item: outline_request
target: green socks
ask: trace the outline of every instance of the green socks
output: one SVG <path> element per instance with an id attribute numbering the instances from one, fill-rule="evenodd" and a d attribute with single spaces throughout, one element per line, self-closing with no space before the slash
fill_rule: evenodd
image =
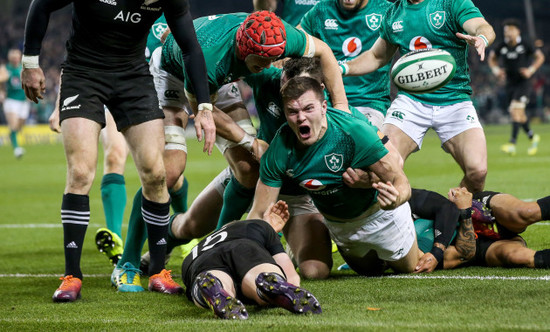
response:
<path id="1" fill-rule="evenodd" d="M 101 192 L 103 205 L 107 228 L 117 234 L 122 238 L 121 230 L 123 221 L 123 217 L 127 199 L 124 176 L 116 173 L 104 174 L 101 184 Z"/>

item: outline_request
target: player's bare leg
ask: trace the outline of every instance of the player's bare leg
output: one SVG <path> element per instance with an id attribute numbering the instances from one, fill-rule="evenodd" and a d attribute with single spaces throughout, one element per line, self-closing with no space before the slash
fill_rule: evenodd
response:
<path id="1" fill-rule="evenodd" d="M 291 249 L 302 276 L 307 279 L 324 279 L 328 277 L 333 264 L 331 248 L 332 246 L 329 231 L 323 223 L 323 218 L 321 214 L 304 214 L 290 218 L 283 230 L 283 233 Z"/>
<path id="2" fill-rule="evenodd" d="M 475 193 L 483 190 L 487 173 L 487 152 L 485 135 L 482 128 L 471 128 L 453 137 L 443 144 L 444 148 L 451 154 L 464 173 L 464 176 L 460 184 L 461 187 L 466 187 L 470 192 Z"/>
<path id="3" fill-rule="evenodd" d="M 410 154 L 418 150 L 417 144 L 407 135 L 400 129 L 398 127 L 391 124 L 384 124 L 382 127 L 382 132 L 387 135 L 394 148 L 398 151 L 404 162 Z"/>

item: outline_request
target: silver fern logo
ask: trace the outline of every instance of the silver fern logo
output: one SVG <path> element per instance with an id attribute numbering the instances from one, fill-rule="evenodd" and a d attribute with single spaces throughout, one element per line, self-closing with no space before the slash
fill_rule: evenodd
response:
<path id="1" fill-rule="evenodd" d="M 79 94 L 73 96 L 65 98 L 62 106 L 61 111 L 71 110 L 74 109 L 80 109 L 81 105 L 81 104 L 76 105 L 72 106 L 68 106 L 72 103 L 79 97 Z"/>

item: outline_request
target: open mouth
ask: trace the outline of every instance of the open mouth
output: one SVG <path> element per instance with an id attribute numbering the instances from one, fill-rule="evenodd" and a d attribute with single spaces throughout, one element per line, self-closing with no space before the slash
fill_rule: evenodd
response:
<path id="1" fill-rule="evenodd" d="M 309 126 L 305 125 L 298 127 L 299 131 L 299 134 L 301 139 L 308 139 L 311 135 L 311 129 Z"/>

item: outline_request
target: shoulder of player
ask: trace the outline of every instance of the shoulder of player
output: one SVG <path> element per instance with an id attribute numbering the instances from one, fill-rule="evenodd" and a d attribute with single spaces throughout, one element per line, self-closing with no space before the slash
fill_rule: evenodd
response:
<path id="1" fill-rule="evenodd" d="M 357 132 L 365 132 L 366 128 L 370 126 L 365 120 L 359 119 L 356 115 L 352 114 L 330 107 L 327 110 L 327 120 L 331 123 L 337 128 L 338 128 L 348 135 L 354 136 L 353 134 Z"/>

